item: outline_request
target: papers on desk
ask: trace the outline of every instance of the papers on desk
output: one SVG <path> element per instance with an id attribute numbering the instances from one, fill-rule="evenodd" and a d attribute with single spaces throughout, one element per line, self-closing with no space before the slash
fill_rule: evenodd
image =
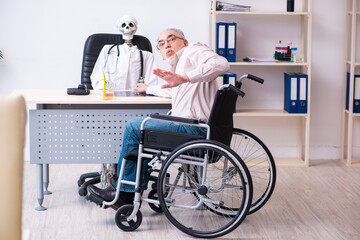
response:
<path id="1" fill-rule="evenodd" d="M 216 10 L 219 11 L 250 11 L 251 6 L 242 5 L 229 3 L 224 2 L 220 1 L 217 1 L 216 4 Z"/>
<path id="2" fill-rule="evenodd" d="M 135 96 L 135 92 L 132 90 L 118 90 L 114 91 L 114 96 L 116 97 L 131 96 Z"/>
<path id="3" fill-rule="evenodd" d="M 279 61 L 273 58 L 257 58 L 251 57 L 247 57 L 243 59 L 243 61 L 248 62 L 277 62 Z"/>
<path id="4" fill-rule="evenodd" d="M 147 94 L 138 92 L 131 90 L 117 90 L 115 91 L 114 92 L 114 96 L 117 97 L 133 96 L 144 96 Z"/>

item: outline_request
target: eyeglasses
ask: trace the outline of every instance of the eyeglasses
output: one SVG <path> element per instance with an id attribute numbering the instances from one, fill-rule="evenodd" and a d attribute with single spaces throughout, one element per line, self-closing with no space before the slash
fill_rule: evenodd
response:
<path id="1" fill-rule="evenodd" d="M 179 37 L 172 34 L 168 36 L 166 40 L 167 43 L 171 43 L 173 42 L 177 39 L 186 40 L 183 38 Z M 165 41 L 164 40 L 160 40 L 160 42 L 159 40 L 156 47 L 160 50 L 160 49 L 164 48 L 165 45 Z"/>

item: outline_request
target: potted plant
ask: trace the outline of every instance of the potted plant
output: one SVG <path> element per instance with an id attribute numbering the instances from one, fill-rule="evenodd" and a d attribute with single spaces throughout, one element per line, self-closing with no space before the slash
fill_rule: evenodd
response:
<path id="1" fill-rule="evenodd" d="M 3 57 L 2 51 L 0 49 L 0 59 L 4 58 Z"/>

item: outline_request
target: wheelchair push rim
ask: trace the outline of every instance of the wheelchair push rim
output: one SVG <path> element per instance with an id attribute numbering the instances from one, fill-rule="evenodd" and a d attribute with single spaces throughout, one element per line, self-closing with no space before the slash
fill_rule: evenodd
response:
<path id="1" fill-rule="evenodd" d="M 253 195 L 252 202 L 249 214 L 251 214 L 257 211 L 265 205 L 265 204 L 270 198 L 274 190 L 276 181 L 276 168 L 274 159 L 271 153 L 265 144 L 257 137 L 253 134 L 245 130 L 241 129 L 234 128 L 231 142 L 230 147 L 233 150 L 239 155 L 246 165 L 251 174 L 253 185 Z"/>
<path id="2" fill-rule="evenodd" d="M 186 233 L 195 237 L 203 237 L 210 238 L 222 236 L 230 232 L 240 225 L 249 211 L 252 197 L 252 184 L 251 177 L 247 168 L 238 155 L 228 147 L 221 143 L 209 140 L 195 140 L 182 145 L 176 149 L 169 155 L 161 169 L 158 184 L 159 202 L 166 216 L 177 228 Z M 166 173 L 171 175 L 170 181 L 166 181 Z M 219 208 L 220 205 L 231 206 L 231 208 Z"/>

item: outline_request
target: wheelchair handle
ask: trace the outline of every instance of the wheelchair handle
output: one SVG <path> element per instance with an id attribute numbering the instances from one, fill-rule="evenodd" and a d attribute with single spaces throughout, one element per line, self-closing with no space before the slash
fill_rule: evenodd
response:
<path id="1" fill-rule="evenodd" d="M 250 74 L 248 74 L 247 77 L 248 78 L 262 84 L 264 83 L 264 79 L 258 77 Z"/>
<path id="2" fill-rule="evenodd" d="M 241 89 L 242 85 L 242 80 L 245 78 L 247 78 L 255 81 L 259 83 L 263 84 L 264 80 L 264 79 L 261 78 L 254 75 L 248 74 L 244 74 L 246 75 L 242 75 L 236 83 L 236 87 L 239 89 Z"/>

